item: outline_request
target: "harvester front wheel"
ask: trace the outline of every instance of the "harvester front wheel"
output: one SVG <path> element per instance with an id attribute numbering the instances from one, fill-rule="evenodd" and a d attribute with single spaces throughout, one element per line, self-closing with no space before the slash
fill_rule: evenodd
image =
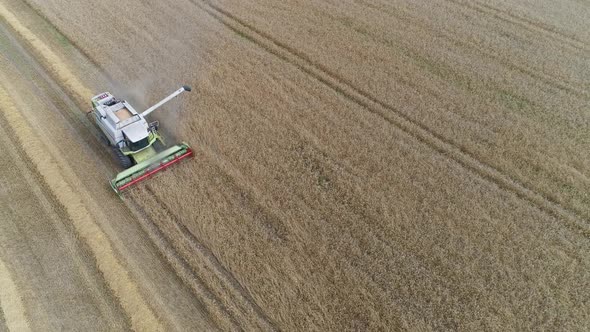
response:
<path id="1" fill-rule="evenodd" d="M 133 164 L 132 159 L 121 152 L 120 149 L 116 148 L 112 149 L 114 150 L 115 154 L 120 165 L 125 169 L 126 169 L 132 166 Z"/>

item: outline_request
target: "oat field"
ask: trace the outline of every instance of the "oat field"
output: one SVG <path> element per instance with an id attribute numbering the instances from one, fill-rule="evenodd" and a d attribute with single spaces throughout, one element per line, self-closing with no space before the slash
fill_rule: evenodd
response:
<path id="1" fill-rule="evenodd" d="M 25 200 L 37 206 L 41 196 L 48 200 L 45 210 L 56 210 L 65 249 L 55 250 L 56 260 L 78 274 L 82 264 L 94 288 L 92 297 L 82 284 L 70 292 L 90 295 L 101 313 L 93 316 L 92 306 L 79 311 L 95 320 L 95 329 L 176 330 L 314 331 L 481 330 L 588 330 L 590 323 L 590 3 L 582 1 L 352 0 L 300 1 L 238 0 L 125 1 L 1 0 L 0 24 L 38 64 L 21 63 L 8 47 L 0 49 L 7 69 L 1 69 L 0 137 L 0 147 L 17 146 L 12 153 L 36 175 L 27 181 L 43 189 Z M 136 187 L 119 200 L 108 188 L 107 179 L 120 170 L 98 140 L 98 131 L 83 115 L 92 94 L 107 90 L 131 100 L 140 109 L 151 105 L 184 83 L 194 90 L 155 114 L 170 142 L 185 141 L 194 148 L 196 157 Z M 0 328 L 24 322 L 34 331 L 41 321 L 59 322 L 62 314 L 75 330 L 74 308 L 45 312 L 40 308 L 51 306 L 51 297 L 35 298 L 34 284 L 27 276 L 41 276 L 41 268 L 19 273 L 17 268 L 32 258 L 17 253 L 8 237 L 0 236 L 0 286 Z M 27 87 L 36 85 L 61 111 L 43 105 Z M 12 206 L 14 198 L 2 186 L 0 203 Z M 37 78 L 19 82 L 19 71 L 44 78 Z M 61 283 L 52 283 L 52 293 L 61 294 Z M 54 131 L 58 137 L 53 141 L 42 139 Z M 12 218 L 0 213 L 2 224 Z M 60 252 L 75 252 L 78 259 Z"/>

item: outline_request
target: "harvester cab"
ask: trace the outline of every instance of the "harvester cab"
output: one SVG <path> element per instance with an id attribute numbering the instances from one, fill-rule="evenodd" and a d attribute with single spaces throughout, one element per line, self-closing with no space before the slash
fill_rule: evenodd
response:
<path id="1" fill-rule="evenodd" d="M 192 151 L 186 143 L 179 144 L 162 151 L 157 151 L 154 144 L 158 141 L 165 145 L 163 138 L 158 131 L 159 123 L 156 121 L 148 123 L 145 117 L 166 103 L 185 91 L 191 91 L 190 86 L 184 86 L 140 114 L 127 101 L 118 99 L 108 92 L 97 95 L 92 98 L 92 109 L 91 113 L 97 125 L 103 133 L 108 143 L 112 147 L 119 163 L 126 170 L 120 173 L 110 182 L 113 189 L 119 194 L 124 190 L 162 170 L 180 161 L 193 155 Z"/>

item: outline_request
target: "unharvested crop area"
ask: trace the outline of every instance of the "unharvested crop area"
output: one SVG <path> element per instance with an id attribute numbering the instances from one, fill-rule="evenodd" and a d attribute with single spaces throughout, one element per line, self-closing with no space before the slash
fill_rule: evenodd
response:
<path id="1" fill-rule="evenodd" d="M 195 148 L 196 158 L 131 190 L 117 206 L 139 239 L 135 251 L 123 249 L 125 240 L 106 233 L 121 267 L 129 270 L 127 279 L 118 279 L 99 261 L 106 258 L 82 237 L 84 249 L 97 262 L 103 288 L 112 290 L 104 306 L 121 315 L 106 321 L 140 330 L 144 314 L 163 329 L 185 330 L 190 323 L 203 329 L 242 330 L 587 330 L 590 325 L 590 4 L 578 1 L 405 1 L 133 0 L 125 1 L 5 0 L 6 7 L 46 44 L 51 56 L 2 15 L 11 32 L 25 39 L 24 44 L 79 109 L 87 91 L 110 90 L 146 107 L 182 83 L 193 85 L 193 92 L 156 115 L 171 139 L 186 141 Z M 85 154 L 86 165 L 107 175 L 118 170 L 91 133 L 75 149 Z M 137 262 L 161 262 L 161 278 L 151 278 L 150 288 L 141 285 L 151 270 L 128 262 L 143 244 L 160 253 L 159 258 L 145 257 Z M 163 294 L 149 296 L 169 275 L 176 279 L 174 286 L 193 307 L 171 317 L 178 306 Z M 109 198 L 102 175 L 82 180 L 86 191 L 101 188 L 82 205 Z M 74 109 L 65 121 L 76 136 L 92 127 Z M 93 216 L 99 228 L 108 229 L 118 222 L 103 220 L 97 211 Z M 9 251 L 0 250 L 0 279 L 9 256 Z M 129 295 L 121 282 L 134 283 Z M 82 174 L 87 174 L 82 166 L 68 166 Z M 70 212 L 74 232 L 79 221 Z"/>

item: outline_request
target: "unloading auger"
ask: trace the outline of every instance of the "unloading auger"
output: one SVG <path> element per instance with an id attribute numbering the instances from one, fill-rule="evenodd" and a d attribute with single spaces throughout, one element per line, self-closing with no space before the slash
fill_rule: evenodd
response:
<path id="1" fill-rule="evenodd" d="M 162 137 L 158 131 L 159 122 L 155 121 L 148 124 L 145 117 L 183 92 L 191 91 L 191 87 L 185 85 L 142 113 L 138 113 L 127 101 L 117 99 L 108 92 L 97 95 L 92 98 L 92 109 L 90 113 L 105 136 L 109 144 L 113 149 L 118 161 L 125 170 L 110 181 L 111 186 L 118 194 L 139 182 L 193 155 L 191 148 L 185 143 L 178 144 L 159 152 L 155 148 L 154 143 L 159 142 L 164 143 Z"/>

